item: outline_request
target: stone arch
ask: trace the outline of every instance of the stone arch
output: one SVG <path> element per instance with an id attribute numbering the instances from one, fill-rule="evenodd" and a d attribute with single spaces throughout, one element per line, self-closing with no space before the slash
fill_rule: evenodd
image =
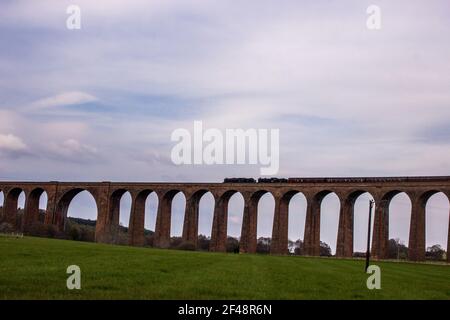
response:
<path id="1" fill-rule="evenodd" d="M 251 193 L 247 193 L 244 197 L 245 201 L 246 201 L 244 210 L 242 227 L 240 243 L 240 252 L 245 253 L 256 253 L 257 241 L 257 229 L 258 211 L 258 207 L 259 201 L 263 195 L 271 192 L 267 190 L 259 190 Z"/>
<path id="2" fill-rule="evenodd" d="M 213 222 L 211 236 L 210 251 L 226 252 L 228 245 L 235 248 L 233 251 L 239 251 L 239 243 L 229 243 L 233 235 L 229 236 L 230 232 L 230 222 L 236 224 L 240 224 L 240 232 L 242 229 L 242 219 L 240 219 L 243 215 L 245 204 L 245 200 L 243 195 L 240 191 L 233 189 L 225 191 L 224 193 L 215 196 L 215 202 Z M 238 209 L 232 208 L 238 204 L 233 203 L 240 200 L 243 205 L 240 215 L 235 215 L 234 212 Z"/>
<path id="3" fill-rule="evenodd" d="M 25 195 L 24 203 L 26 201 L 27 197 L 24 189 L 18 187 L 14 187 L 9 190 L 5 196 L 3 212 L 4 217 L 5 221 L 11 224 L 15 229 L 20 228 L 18 213 L 19 198 L 21 195 Z"/>
<path id="4" fill-rule="evenodd" d="M 83 192 L 87 192 L 91 196 L 94 201 L 96 205 L 96 220 L 98 220 L 98 211 L 99 205 L 97 199 L 92 191 L 85 188 L 75 188 L 67 191 L 62 195 L 57 203 L 55 214 L 52 223 L 56 226 L 58 230 L 62 231 L 65 230 L 65 226 L 66 224 L 68 211 L 73 199 L 79 194 Z"/>
<path id="5" fill-rule="evenodd" d="M 369 201 L 374 199 L 374 198 L 370 191 L 362 189 L 358 189 L 350 192 L 344 198 L 340 212 L 338 233 L 336 249 L 336 256 L 341 257 L 352 257 L 355 249 L 355 237 L 362 240 L 360 246 L 360 251 L 364 252 L 367 245 L 367 234 L 368 218 Z M 364 195 L 366 195 L 366 203 L 360 203 Z M 373 217 L 371 223 L 371 229 L 373 224 Z M 359 226 L 358 230 L 356 232 L 356 226 Z"/>
<path id="6" fill-rule="evenodd" d="M 131 208 L 129 208 L 130 213 L 128 219 L 122 220 L 123 221 L 128 220 L 128 226 L 122 223 L 121 222 L 121 213 L 127 208 L 122 208 L 123 202 L 124 197 L 128 194 L 131 199 L 131 193 L 127 189 L 121 188 L 112 192 L 109 199 L 109 210 L 107 219 L 109 227 L 109 234 L 111 238 L 111 242 L 116 244 L 121 242 L 122 235 L 122 227 L 128 227 L 128 229 L 130 225 L 131 213 Z"/>
<path id="7" fill-rule="evenodd" d="M 162 248 L 168 248 L 170 245 L 171 229 L 173 208 L 172 207 L 173 200 L 176 195 L 180 193 L 186 198 L 185 194 L 182 190 L 178 189 L 173 189 L 166 191 L 159 191 L 163 194 L 159 197 L 160 199 L 158 210 L 155 231 L 154 246 Z"/>
<path id="8" fill-rule="evenodd" d="M 318 203 L 320 205 L 324 198 L 330 194 L 337 193 L 333 190 L 329 189 L 325 189 L 318 192 L 314 195 L 314 201 Z"/>
<path id="9" fill-rule="evenodd" d="M 446 192 L 438 189 L 432 189 L 421 193 L 418 198 L 421 206 L 425 207 L 430 198 L 435 195 L 439 193 L 442 193 L 447 199 L 447 201 L 450 201 L 449 197 L 444 193 Z"/>
<path id="10" fill-rule="evenodd" d="M 129 244 L 131 245 L 140 246 L 153 244 L 153 236 L 150 241 L 146 244 L 145 224 L 146 214 L 146 207 L 147 201 L 151 194 L 155 194 L 158 201 L 158 195 L 155 191 L 150 189 L 146 189 L 138 192 L 133 198 L 130 216 L 129 231 Z"/>
<path id="11" fill-rule="evenodd" d="M 271 246 L 270 250 L 272 254 L 287 254 L 289 251 L 289 226 L 290 224 L 289 219 L 291 215 L 290 212 L 290 208 L 291 200 L 298 194 L 302 196 L 307 204 L 306 196 L 301 192 L 297 190 L 291 190 L 277 195 L 275 199 L 275 206 L 273 223 L 272 234 L 272 239 Z M 299 242 L 298 249 L 302 249 Z"/>
<path id="12" fill-rule="evenodd" d="M 328 195 L 334 193 L 338 199 L 340 207 L 342 208 L 341 199 L 338 193 L 333 190 L 329 189 L 325 189 L 319 191 L 312 195 L 308 197 L 307 211 L 305 227 L 304 246 L 304 250 L 307 255 L 320 256 L 320 245 L 321 211 L 321 207 L 323 199 Z"/>
<path id="13" fill-rule="evenodd" d="M 43 188 L 39 187 L 29 192 L 26 203 L 25 208 L 22 224 L 23 229 L 26 233 L 34 224 L 39 223 L 44 223 L 47 212 L 46 208 L 47 204 L 41 207 L 40 204 L 45 195 L 48 203 L 48 194 Z M 44 216 L 43 217 L 40 211 L 45 210 Z"/>
<path id="14" fill-rule="evenodd" d="M 187 242 L 195 248 L 199 247 L 198 246 L 200 223 L 201 217 L 200 210 L 202 199 L 206 199 L 208 202 L 207 198 L 209 194 L 210 207 L 211 205 L 210 211 L 214 213 L 215 198 L 209 190 L 205 189 L 201 189 L 196 191 L 186 200 L 186 204 L 183 227 L 182 240 L 186 246 Z M 208 229 L 210 230 L 212 229 L 212 218 L 207 224 L 211 225 Z M 204 242 L 202 244 L 207 246 L 208 244 Z M 204 218 L 203 214 L 201 218 Z"/>
<path id="15" fill-rule="evenodd" d="M 411 195 L 409 192 L 399 189 L 393 189 L 389 190 L 386 190 L 382 193 L 375 199 L 376 203 L 374 219 L 373 232 L 371 253 L 374 258 L 383 259 L 388 258 L 389 241 L 390 211 L 390 206 L 393 199 L 398 195 L 404 193 L 408 198 L 411 204 Z"/>

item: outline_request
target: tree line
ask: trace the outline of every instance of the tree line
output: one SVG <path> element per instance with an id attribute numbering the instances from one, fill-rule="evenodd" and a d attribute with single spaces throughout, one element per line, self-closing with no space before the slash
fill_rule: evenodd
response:
<path id="1" fill-rule="evenodd" d="M 68 217 L 64 231 L 60 231 L 53 225 L 44 224 L 45 211 L 40 209 L 38 220 L 25 231 L 24 235 L 80 241 L 94 242 L 96 221 L 85 219 Z M 184 242 L 181 237 L 171 237 L 170 248 L 181 250 L 193 250 L 208 251 L 211 239 L 207 236 L 199 234 L 197 246 L 196 248 L 193 243 Z M 408 257 L 408 247 L 398 238 L 396 239 L 390 239 L 388 245 L 388 259 L 406 260 Z M 426 260 L 440 261 L 446 259 L 446 251 L 438 244 L 426 248 Z M 114 236 L 111 242 L 121 245 L 128 245 L 128 228 L 120 225 L 112 232 Z M 256 252 L 262 254 L 270 254 L 271 237 L 261 237 L 257 239 Z M 288 245 L 288 253 L 291 255 L 304 255 L 303 241 L 300 238 L 295 241 L 289 240 Z M 226 251 L 232 253 L 239 253 L 239 238 L 228 236 L 227 238 Z M 13 226 L 2 218 L 0 221 L 0 233 L 6 233 L 19 232 Z M 330 246 L 327 243 L 320 241 L 320 256 L 330 257 L 333 256 Z M 152 247 L 154 231 L 145 229 L 144 233 L 145 241 L 145 246 Z M 24 209 L 19 209 L 16 218 L 16 226 L 21 226 Z M 365 252 L 354 252 L 353 257 L 360 258 L 365 258 Z M 0 205 L 0 216 L 2 216 L 3 209 Z"/>

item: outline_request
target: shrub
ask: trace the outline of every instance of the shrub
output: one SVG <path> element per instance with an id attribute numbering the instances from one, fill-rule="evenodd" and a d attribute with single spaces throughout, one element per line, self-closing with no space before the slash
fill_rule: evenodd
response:
<path id="1" fill-rule="evenodd" d="M 153 235 L 145 235 L 145 240 L 144 244 L 145 246 L 149 246 L 152 247 L 153 245 Z"/>
<path id="2" fill-rule="evenodd" d="M 80 231 L 79 227 L 75 225 L 71 225 L 68 229 L 67 234 L 69 240 L 80 240 Z"/>
<path id="3" fill-rule="evenodd" d="M 209 250 L 210 242 L 210 238 L 209 238 L 204 235 L 201 235 L 201 233 L 198 237 L 198 249 L 203 251 L 207 251 Z"/>
<path id="4" fill-rule="evenodd" d="M 239 253 L 239 248 L 240 250 L 239 244 L 239 240 L 235 238 L 231 237 L 227 237 L 226 251 L 229 252 L 235 253 Z"/>
<path id="5" fill-rule="evenodd" d="M 54 238 L 58 237 L 58 234 L 57 227 L 53 225 L 47 225 L 46 223 L 45 228 L 45 232 L 47 237 Z"/>
<path id="6" fill-rule="evenodd" d="M 179 250 L 184 250 L 191 251 L 195 251 L 196 249 L 195 245 L 191 242 L 186 241 L 182 242 L 177 246 L 178 251 Z"/>
<path id="7" fill-rule="evenodd" d="M 15 231 L 14 227 L 11 224 L 7 222 L 4 222 L 0 224 L 0 233 L 11 233 Z"/>
<path id="8" fill-rule="evenodd" d="M 26 227 L 26 229 L 24 229 L 25 234 L 33 236 L 44 237 L 48 236 L 47 235 L 47 228 L 45 224 L 38 222 L 36 223 L 34 223 Z"/>
<path id="9" fill-rule="evenodd" d="M 170 240 L 170 248 L 177 249 L 178 249 L 182 242 L 182 238 L 180 237 L 172 237 Z"/>

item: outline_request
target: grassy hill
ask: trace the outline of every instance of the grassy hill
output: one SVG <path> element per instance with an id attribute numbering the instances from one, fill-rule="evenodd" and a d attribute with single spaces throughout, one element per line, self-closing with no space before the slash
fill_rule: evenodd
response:
<path id="1" fill-rule="evenodd" d="M 30 237 L 18 238 L 0 236 L 0 299 L 155 299 L 450 299 L 450 266 L 442 265 L 384 262 L 374 262 L 381 267 L 381 290 L 368 290 L 365 285 L 368 275 L 364 273 L 364 260 L 341 260 L 333 258 L 315 258 L 307 257 L 227 254 L 139 248 Z M 66 267 L 73 264 L 81 266 L 82 290 L 66 290 Z"/>

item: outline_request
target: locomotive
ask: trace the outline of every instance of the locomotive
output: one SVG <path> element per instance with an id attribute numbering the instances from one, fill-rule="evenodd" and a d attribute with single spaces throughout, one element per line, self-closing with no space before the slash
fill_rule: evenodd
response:
<path id="1" fill-rule="evenodd" d="M 223 182 L 226 183 L 256 183 L 256 180 L 253 178 L 225 178 Z"/>

